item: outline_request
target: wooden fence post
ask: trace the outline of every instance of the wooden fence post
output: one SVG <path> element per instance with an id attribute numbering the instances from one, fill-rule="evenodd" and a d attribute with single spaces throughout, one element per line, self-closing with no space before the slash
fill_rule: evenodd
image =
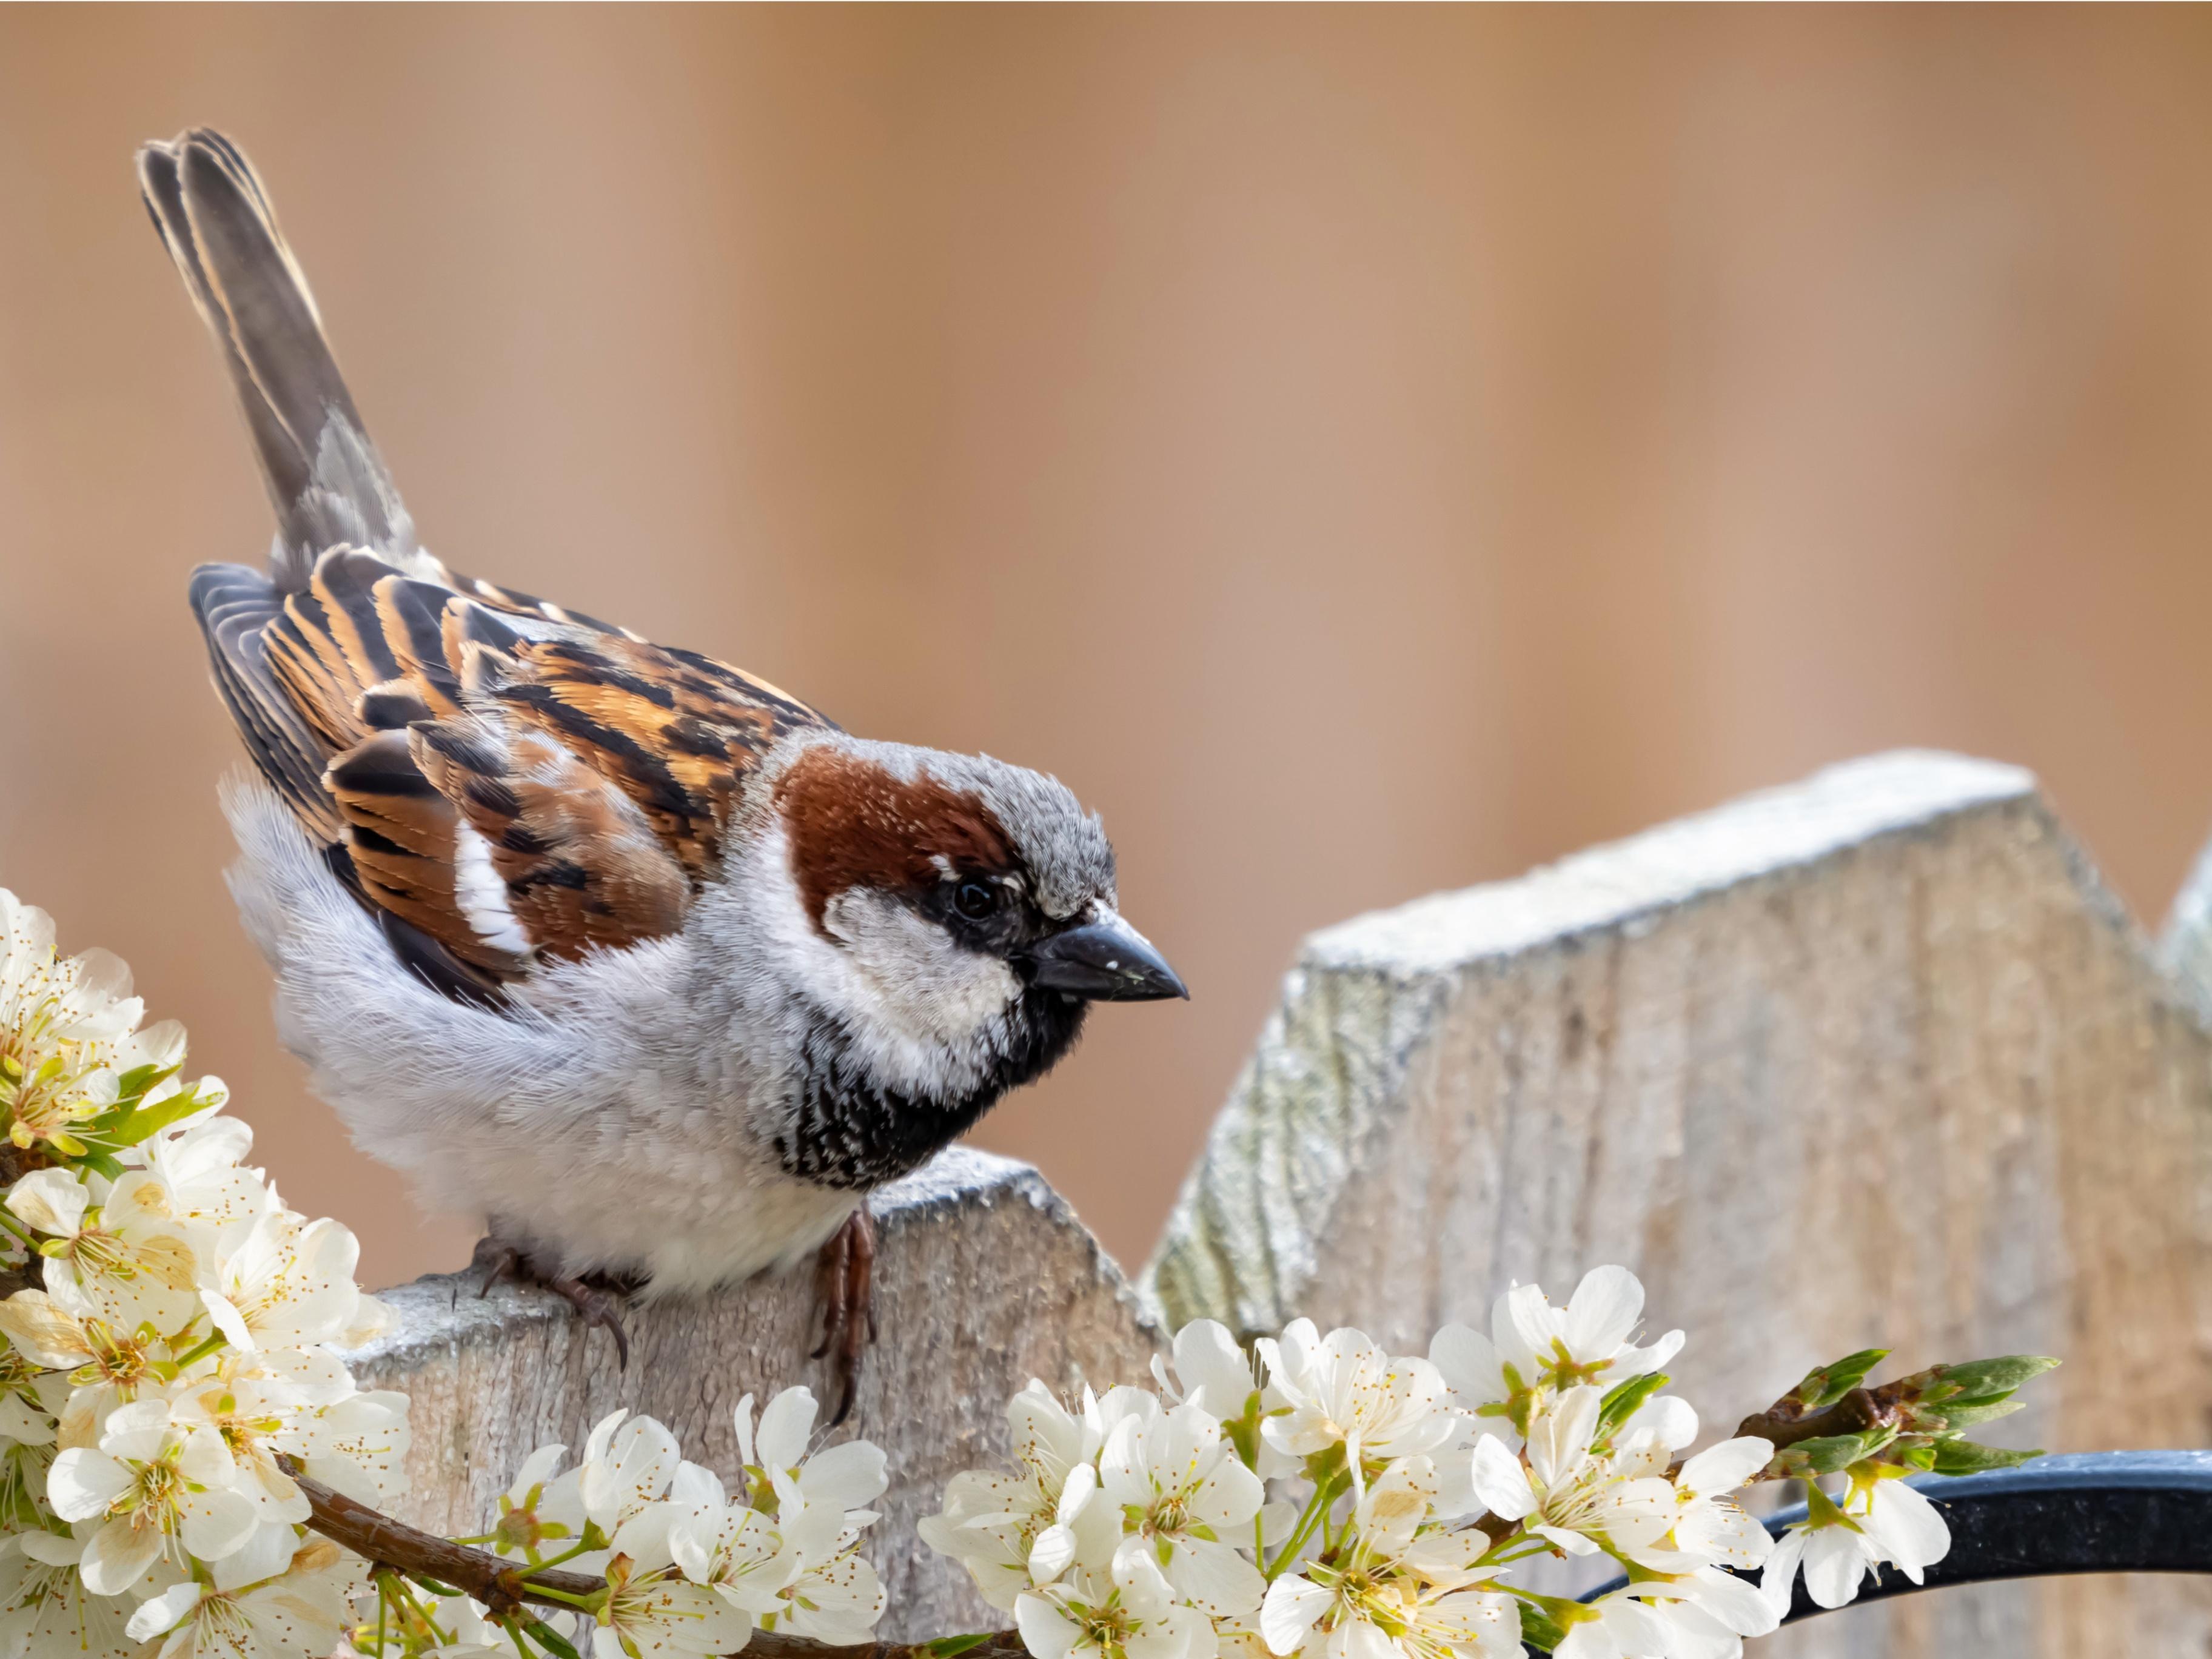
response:
<path id="1" fill-rule="evenodd" d="M 1534 1278 L 1562 1295 L 1587 1267 L 1620 1261 L 1644 1276 L 1653 1318 L 1691 1334 L 1674 1376 L 1720 1434 L 1815 1363 L 1880 1343 L 1905 1364 L 2033 1351 L 2064 1358 L 2008 1442 L 2063 1449 L 2202 1445 L 2209 1423 L 2206 1136 L 2212 1125 L 2212 1044 L 2081 853 L 2019 769 L 1945 756 L 1906 752 L 1857 762 L 1510 881 L 1425 899 L 1310 938 L 1145 1278 L 1170 1324 L 1202 1314 L 1255 1331 L 1301 1313 L 1413 1345 L 1449 1319 L 1482 1324 L 1498 1291 Z M 2200 1650 L 2212 1626 L 2202 1580 L 2078 1581 L 1956 1591 L 1821 1620 L 1784 1634 L 1769 1650 L 1960 1656 Z"/>
<path id="2" fill-rule="evenodd" d="M 884 1635 L 921 1638 L 998 1627 L 1006 1621 L 977 1597 L 965 1573 L 925 1550 L 914 1530 L 953 1472 L 1004 1455 L 1006 1401 L 1033 1376 L 1064 1393 L 1145 1378 L 1158 1332 L 1119 1269 L 1035 1170 L 1012 1161 L 958 1147 L 872 1199 L 879 1236 L 875 1293 L 883 1339 L 869 1357 L 850 1427 L 885 1449 L 893 1476 L 869 1550 L 890 1597 Z M 475 1530 L 533 1446 L 558 1440 L 579 1450 L 592 1423 L 620 1406 L 659 1418 L 676 1432 L 688 1456 L 731 1476 L 738 1464 L 732 1418 L 738 1400 L 805 1381 L 832 1409 L 823 1368 L 805 1358 L 815 1340 L 812 1275 L 804 1272 L 763 1279 L 704 1297 L 644 1304 L 629 1312 L 630 1364 L 619 1371 L 610 1338 L 581 1327 L 565 1303 L 542 1290 L 501 1286 L 483 1300 L 468 1276 L 432 1276 L 386 1294 L 400 1315 L 395 1331 L 349 1358 L 363 1387 L 398 1388 L 411 1395 L 410 1493 L 401 1517 L 453 1534 Z"/>

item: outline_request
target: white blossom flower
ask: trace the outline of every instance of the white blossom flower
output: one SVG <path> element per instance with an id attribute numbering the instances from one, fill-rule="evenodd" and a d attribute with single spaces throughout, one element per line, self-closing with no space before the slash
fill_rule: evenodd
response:
<path id="1" fill-rule="evenodd" d="M 581 1538 L 586 1521 L 580 1491 L 580 1476 L 574 1471 L 556 1478 L 566 1446 L 558 1443 L 537 1447 L 524 1462 L 507 1492 L 498 1500 L 498 1515 L 491 1528 L 491 1545 L 495 1553 L 537 1563 L 549 1554 L 562 1553 Z"/>
<path id="2" fill-rule="evenodd" d="M 52 1444 L 56 1439 L 58 1413 L 66 1405 L 72 1385 L 67 1379 L 41 1367 L 32 1357 L 12 1347 L 0 1351 L 0 1442 L 24 1444 Z"/>
<path id="3" fill-rule="evenodd" d="M 1926 1567 L 1942 1559 L 1948 1552 L 1951 1540 L 1949 1528 L 1938 1510 L 1921 1492 L 1901 1477 L 1905 1471 L 1894 1466 L 1882 1466 L 1856 1482 L 1865 1493 L 1862 1526 L 1887 1559 L 1916 1584 L 1923 1583 Z"/>
<path id="4" fill-rule="evenodd" d="M 1035 1486 L 1021 1477 L 969 1469 L 955 1474 L 947 1483 L 939 1513 L 920 1519 L 916 1534 L 930 1549 L 957 1562 L 969 1573 L 986 1603 L 1003 1612 L 1012 1612 L 1019 1595 L 1032 1586 L 1031 1558 L 1041 1536 L 1060 1522 L 1054 1492 L 1053 1508 L 1038 1513 Z M 1040 1563 L 1040 1574 L 1047 1583 L 1072 1565 L 1076 1554 L 1072 1531 Z M 1108 1547 L 1120 1528 L 1109 1516 Z"/>
<path id="5" fill-rule="evenodd" d="M 1894 1565 L 1914 1583 L 1923 1583 L 1925 1569 L 1948 1553 L 1951 1539 L 1947 1522 L 1921 1492 L 1882 1467 L 1856 1465 L 1840 1506 L 1814 1486 L 1808 1491 L 1808 1514 L 1775 1543 L 1761 1578 L 1761 1591 L 1778 1614 L 1786 1612 L 1801 1565 L 1808 1596 L 1822 1608 L 1838 1608 L 1854 1600 L 1869 1570 Z"/>
<path id="6" fill-rule="evenodd" d="M 0 1539 L 0 1651 L 25 1659 L 66 1654 L 76 1659 L 132 1659 L 139 1644 L 126 1634 L 129 1605 L 116 1598 L 94 1594 L 86 1588 L 79 1569 L 86 1545 L 82 1539 L 31 1528 Z"/>
<path id="7" fill-rule="evenodd" d="M 113 1215 L 93 1203 L 86 1185 L 69 1170 L 43 1169 L 25 1175 L 9 1190 L 7 1207 L 47 1238 L 41 1245 L 47 1293 L 79 1316 L 99 1318 L 126 1332 L 145 1322 L 165 1334 L 183 1328 L 199 1311 L 196 1284 L 198 1261 L 189 1243 L 171 1223 L 142 1217 L 129 1205 Z M 127 1173 L 120 1185 L 144 1178 Z"/>
<path id="8" fill-rule="evenodd" d="M 1314 1659 L 1434 1659 L 1443 1651 L 1488 1659 L 1516 1659 L 1521 1646 L 1519 1615 L 1510 1597 L 1486 1586 L 1495 1573 L 1480 1565 L 1490 1541 L 1480 1532 L 1421 1533 L 1436 1491 L 1435 1468 L 1429 1459 L 1415 1456 L 1394 1464 L 1370 1486 L 1353 1513 L 1352 1547 L 1334 1563 L 1307 1562 L 1301 1571 L 1284 1573 L 1269 1584 L 1259 1619 L 1259 1632 L 1273 1654 L 1305 1653 Z"/>
<path id="9" fill-rule="evenodd" d="M 858 1553 L 855 1540 L 843 1544 L 825 1558 L 811 1560 L 778 1595 L 778 1609 L 762 1621 L 764 1626 L 834 1645 L 852 1646 L 872 1641 L 874 1628 L 884 1608 L 885 1597 L 873 1565 Z"/>
<path id="10" fill-rule="evenodd" d="M 1649 1602 L 1626 1591 L 1619 1591 L 1579 1607 L 1565 1609 L 1566 1621 L 1564 1637 L 1553 1651 L 1557 1659 L 1671 1659 L 1670 1640 L 1674 1626 Z"/>
<path id="11" fill-rule="evenodd" d="M 1194 1608 L 1178 1603 L 1143 1539 L 1131 1537 L 1116 1547 L 1106 1572 L 1078 1567 L 1055 1583 L 1023 1593 L 1013 1609 L 1023 1643 L 1035 1659 L 1213 1659 L 1218 1642 L 1211 1623 Z"/>
<path id="12" fill-rule="evenodd" d="M 1670 1627 L 1669 1655 L 1686 1659 L 1737 1659 L 1745 1638 L 1767 1635 L 1778 1626 L 1780 1614 L 1771 1607 L 1756 1584 L 1710 1565 L 1644 1590 L 1648 1601 Z"/>
<path id="13" fill-rule="evenodd" d="M 1129 1528 L 1154 1543 L 1167 1578 L 1178 1595 L 1210 1617 L 1234 1617 L 1258 1607 L 1267 1583 L 1258 1569 L 1241 1553 L 1266 1496 L 1262 1483 L 1224 1439 L 1217 1419 L 1194 1400 L 1165 1412 L 1146 1395 L 1150 1411 L 1133 1413 L 1117 1424 L 1102 1451 L 1098 1468 L 1105 1498 L 1128 1516 Z"/>
<path id="14" fill-rule="evenodd" d="M 1095 1573 L 1104 1571 L 1121 1533 L 1121 1521 L 1109 1504 L 1097 1501 L 1096 1460 L 1102 1448 L 1109 1410 L 1115 1421 L 1136 1410 L 1141 1390 L 1109 1390 L 1111 1406 L 1087 1395 L 1080 1416 L 1060 1405 L 1040 1381 L 1032 1380 L 1007 1406 L 1010 1437 L 1020 1473 L 1003 1475 L 978 1470 L 959 1473 L 948 1483 L 940 1514 L 923 1519 L 917 1530 L 929 1547 L 962 1563 L 988 1603 L 1003 1611 L 1013 1611 L 1018 1596 L 1037 1582 L 1049 1582 L 1073 1565 Z"/>
<path id="15" fill-rule="evenodd" d="M 407 1395 L 387 1390 L 352 1391 L 349 1378 L 344 1396 L 305 1411 L 297 1421 L 296 1436 L 305 1470 L 310 1476 L 364 1504 L 384 1504 L 405 1490 L 404 1461 L 410 1441 Z"/>
<path id="16" fill-rule="evenodd" d="M 254 1503 L 234 1489 L 236 1466 L 220 1434 L 209 1427 L 185 1428 L 172 1421 L 169 1402 L 155 1398 L 118 1407 L 109 1414 L 96 1447 L 74 1447 L 58 1454 L 49 1477 L 48 1498 L 55 1513 L 66 1522 L 103 1521 L 82 1558 L 82 1571 L 87 1587 L 100 1595 L 126 1593 L 165 1555 L 181 1566 L 186 1556 L 210 1563 L 246 1546 L 258 1528 Z"/>
<path id="17" fill-rule="evenodd" d="M 1777 1627 L 1778 1617 L 1757 1587 L 1717 1568 L 1705 1567 L 1664 1580 L 1642 1582 L 1581 1607 L 1565 1609 L 1565 1637 L 1555 1652 L 1565 1659 L 1738 1659 L 1745 1638 L 1767 1634 Z"/>
<path id="18" fill-rule="evenodd" d="M 10 1365 L 18 1368 L 10 1377 L 11 1394 L 28 1367 L 70 1370 L 96 1363 L 103 1349 L 110 1346 L 113 1334 L 81 1318 L 40 1289 L 23 1290 L 0 1302 L 0 1334 L 5 1336 L 12 1351 Z M 143 1366 L 132 1364 L 129 1372 L 133 1377 L 145 1373 Z M 134 1340 L 130 1345 L 134 1354 L 143 1347 Z"/>
<path id="19" fill-rule="evenodd" d="M 25 1150 L 43 1141 L 68 1156 L 86 1151 L 75 1131 L 120 1099 L 120 1077 L 138 1066 L 151 1064 L 166 1069 L 182 1058 L 183 1029 L 169 1021 L 138 1032 L 143 1004 L 131 994 L 131 970 L 118 957 L 97 949 L 65 960 L 57 957 L 52 918 L 0 889 L 0 1106 L 7 1114 L 9 1139 Z"/>
<path id="20" fill-rule="evenodd" d="M 682 1460 L 675 1438 L 658 1420 L 618 1410 L 602 1419 L 591 1432 L 579 1470 L 579 1494 L 587 1517 L 611 1538 L 623 1523 L 662 1497 Z"/>
<path id="21" fill-rule="evenodd" d="M 15 1351 L 24 1358 L 56 1370 L 40 1386 L 41 1396 L 58 1402 L 54 1435 L 58 1448 L 94 1445 L 108 1413 L 157 1384 L 163 1342 L 140 1332 L 120 1333 L 97 1318 L 82 1320 L 41 1290 L 25 1290 L 0 1303 L 0 1328 Z"/>
<path id="22" fill-rule="evenodd" d="M 1315 1341 L 1311 1322 L 1300 1320 L 1286 1328 L 1281 1339 L 1261 1339 L 1255 1345 L 1288 1410 L 1266 1418 L 1261 1429 L 1267 1443 L 1292 1456 L 1305 1457 L 1341 1443 L 1356 1491 L 1364 1489 L 1364 1462 L 1437 1450 L 1457 1433 L 1457 1424 L 1446 1408 L 1447 1390 L 1440 1371 L 1426 1359 L 1389 1357 L 1362 1332 L 1344 1328 Z"/>
<path id="23" fill-rule="evenodd" d="M 1773 1540 L 1764 1526 L 1730 1499 L 1729 1495 L 1756 1476 L 1772 1458 L 1772 1443 L 1758 1437 L 1737 1437 L 1714 1445 L 1690 1458 L 1673 1479 L 1677 1507 L 1669 1538 L 1673 1549 L 1703 1565 L 1720 1565 L 1747 1572 L 1764 1565 L 1773 1548 Z M 1656 1559 L 1656 1551 L 1648 1549 L 1636 1557 L 1641 1565 L 1668 1571 L 1669 1564 Z"/>
<path id="24" fill-rule="evenodd" d="M 110 1195 L 106 1206 L 112 1211 L 126 1207 L 143 1218 L 182 1224 L 187 1237 L 203 1236 L 212 1249 L 228 1246 L 267 1208 L 271 1200 L 268 1185 L 257 1171 L 240 1167 L 252 1146 L 252 1127 L 238 1118 L 215 1116 L 159 1133 L 125 1154 L 125 1162 L 140 1164 L 148 1178 Z"/>
<path id="25" fill-rule="evenodd" d="M 592 1638 L 597 1659 L 653 1659 L 669 1655 L 718 1656 L 734 1652 L 751 1638 L 752 1620 L 713 1589 L 686 1581 L 672 1565 L 652 1572 L 631 1572 L 628 1558 L 617 1554 L 608 1565 L 609 1595 L 597 1615 Z"/>
<path id="26" fill-rule="evenodd" d="M 1162 1395 L 1176 1404 L 1197 1404 L 1218 1419 L 1228 1420 L 1243 1416 L 1262 1385 L 1257 1360 L 1240 1346 L 1224 1326 L 1208 1318 L 1186 1323 L 1175 1335 L 1172 1345 L 1172 1380 L 1168 1359 L 1156 1353 L 1151 1365 Z"/>
<path id="27" fill-rule="evenodd" d="M 170 1395 L 173 1421 L 187 1432 L 204 1428 L 217 1433 L 234 1460 L 236 1489 L 255 1504 L 263 1522 L 305 1522 L 312 1507 L 295 1481 L 278 1463 L 280 1454 L 305 1450 L 300 1425 L 309 1407 L 300 1392 L 280 1377 L 220 1374 L 181 1384 Z"/>
<path id="28" fill-rule="evenodd" d="M 1605 1548 L 1628 1556 L 1656 1543 L 1672 1526 L 1678 1501 L 1672 1484 L 1648 1470 L 1649 1458 L 1638 1456 L 1626 1471 L 1612 1458 L 1595 1454 L 1590 1445 L 1600 1419 L 1601 1390 L 1589 1384 L 1570 1389 L 1529 1425 L 1525 1463 L 1495 1437 L 1485 1435 L 1474 1447 L 1472 1476 L 1476 1492 L 1492 1514 L 1507 1520 L 1525 1520 L 1528 1529 L 1569 1554 L 1589 1555 Z"/>
<path id="29" fill-rule="evenodd" d="M 1443 1374 L 1462 1408 L 1486 1418 L 1501 1419 L 1525 1435 L 1528 1415 L 1539 1394 L 1589 1383 L 1608 1389 L 1623 1381 L 1658 1370 L 1682 1346 L 1683 1332 L 1672 1331 L 1644 1348 L 1632 1343 L 1645 1298 L 1641 1283 L 1624 1267 L 1595 1268 L 1583 1279 L 1565 1310 L 1554 1308 L 1537 1285 L 1516 1285 L 1496 1300 L 1489 1337 L 1458 1323 L 1445 1326 L 1432 1340 L 1429 1356 Z"/>
<path id="30" fill-rule="evenodd" d="M 311 1221 L 272 1202 L 216 1266 L 213 1287 L 202 1292 L 207 1311 L 232 1346 L 246 1351 L 263 1346 L 297 1348 L 339 1340 L 354 1316 L 360 1292 L 353 1277 L 358 1258 L 358 1243 L 349 1230 L 328 1218 Z"/>
<path id="31" fill-rule="evenodd" d="M 347 1617 L 343 1603 L 323 1573 L 304 1571 L 269 1578 L 247 1589 L 228 1584 L 220 1571 L 212 1582 L 185 1581 L 141 1603 L 127 1626 L 131 1637 L 145 1642 L 161 1637 L 157 1659 L 293 1659 L 330 1654 L 337 1645 Z"/>
<path id="32" fill-rule="evenodd" d="M 848 1441 L 807 1454 L 818 1408 L 811 1389 L 799 1385 L 777 1393 L 761 1414 L 757 1437 L 752 1419 L 753 1396 L 746 1395 L 736 1407 L 734 1425 L 743 1463 L 773 1476 L 779 1472 L 792 1476 L 808 1504 L 828 1504 L 847 1513 L 863 1510 L 887 1489 L 889 1480 L 885 1458 L 880 1449 L 864 1440 Z"/>
<path id="33" fill-rule="evenodd" d="M 394 1329 L 398 1322 L 397 1311 L 389 1304 L 366 1291 L 356 1294 L 354 1307 L 337 1340 L 336 1346 L 349 1352 L 366 1346 Z"/>
<path id="34" fill-rule="evenodd" d="M 686 1580 L 713 1590 L 744 1618 L 748 1639 L 755 1622 L 778 1611 L 778 1594 L 789 1585 L 801 1565 L 797 1554 L 769 1516 L 746 1504 L 726 1504 L 718 1491 L 710 1495 L 702 1491 L 689 1494 L 690 1503 L 675 1498 L 671 1505 L 682 1510 L 669 1529 L 666 1541 L 671 1557 Z"/>

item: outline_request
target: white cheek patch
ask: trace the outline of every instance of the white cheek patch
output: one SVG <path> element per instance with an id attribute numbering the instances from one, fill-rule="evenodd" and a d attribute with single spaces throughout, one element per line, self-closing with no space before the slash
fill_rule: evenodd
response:
<path id="1" fill-rule="evenodd" d="M 943 930 L 889 896 L 862 889 L 849 889 L 834 896 L 824 908 L 823 927 L 840 941 L 853 968 L 867 986 L 879 1018 L 907 1035 L 941 1042 L 960 1043 L 997 1018 L 1021 993 L 1021 981 L 1004 961 L 957 945 Z"/>

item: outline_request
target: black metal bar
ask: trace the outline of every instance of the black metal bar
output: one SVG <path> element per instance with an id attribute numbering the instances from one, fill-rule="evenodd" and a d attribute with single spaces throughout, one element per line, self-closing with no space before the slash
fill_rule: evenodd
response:
<path id="1" fill-rule="evenodd" d="M 2053 1455 L 2008 1470 L 1956 1478 L 1917 1477 L 1912 1483 L 1939 1505 L 1952 1531 L 1952 1547 L 1945 1559 L 1929 1568 L 1920 1586 L 1892 1570 L 1864 1585 L 1852 1606 L 1918 1590 L 2009 1579 L 2088 1573 L 2149 1572 L 2212 1573 L 2212 1451 L 2138 1451 Z M 1807 1597 L 1801 1577 L 1786 1623 L 1826 1613 Z M 1765 1524 L 1777 1535 L 1806 1513 L 1802 1505 L 1766 1518 Z M 1621 1587 L 1622 1578 L 1589 1593 L 1589 1601 Z"/>

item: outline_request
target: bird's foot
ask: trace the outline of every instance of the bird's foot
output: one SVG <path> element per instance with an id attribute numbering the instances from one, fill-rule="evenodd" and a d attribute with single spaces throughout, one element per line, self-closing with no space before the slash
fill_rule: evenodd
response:
<path id="1" fill-rule="evenodd" d="M 823 1335 L 811 1358 L 831 1357 L 838 1386 L 838 1403 L 830 1427 L 843 1423 L 853 1406 L 865 1351 L 878 1334 L 872 1291 L 877 1238 L 865 1201 L 823 1248 L 818 1259 L 819 1296 L 823 1315 Z"/>
<path id="2" fill-rule="evenodd" d="M 627 1370 L 629 1346 L 627 1333 L 620 1315 L 626 1304 L 621 1291 L 611 1285 L 550 1272 L 540 1267 L 528 1255 L 512 1245 L 487 1236 L 475 1249 L 471 1267 L 484 1272 L 477 1296 L 482 1298 L 503 1279 L 540 1285 L 568 1300 L 587 1328 L 596 1327 L 607 1332 L 616 1345 L 619 1369 Z"/>

